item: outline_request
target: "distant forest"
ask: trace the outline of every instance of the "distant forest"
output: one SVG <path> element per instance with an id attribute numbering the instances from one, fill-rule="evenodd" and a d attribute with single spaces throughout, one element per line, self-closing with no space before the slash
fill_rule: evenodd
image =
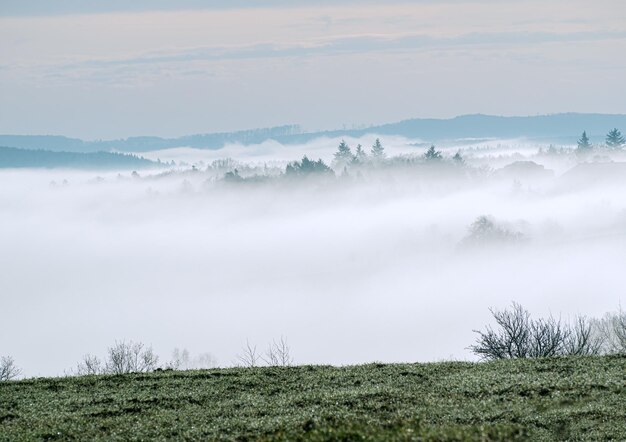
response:
<path id="1" fill-rule="evenodd" d="M 31 150 L 8 147 L 0 147 L 0 168 L 63 168 L 61 167 L 98 169 L 109 168 L 121 168 L 136 169 L 157 166 L 160 164 L 134 155 L 105 152 L 84 153 L 68 152 L 55 152 L 47 150 Z"/>
<path id="2" fill-rule="evenodd" d="M 581 128 L 585 129 L 592 142 L 603 140 L 607 127 L 626 127 L 626 115 L 563 113 L 551 115 L 519 117 L 507 117 L 483 115 L 466 115 L 448 119 L 412 119 L 388 124 L 357 128 L 347 128 L 327 131 L 307 132 L 295 124 L 270 128 L 254 129 L 230 132 L 191 135 L 175 138 L 165 138 L 149 136 L 132 137 L 124 139 L 87 141 L 59 136 L 0 135 L 0 145 L 28 149 L 43 149 L 55 151 L 82 152 L 114 151 L 131 152 L 142 152 L 177 147 L 189 147 L 205 149 L 219 149 L 228 144 L 257 144 L 269 140 L 274 140 L 283 144 L 300 144 L 319 138 L 360 137 L 367 134 L 374 134 L 382 136 L 399 136 L 436 142 L 451 140 L 485 140 L 497 138 L 522 138 L 538 140 L 552 143 L 575 144 Z"/>

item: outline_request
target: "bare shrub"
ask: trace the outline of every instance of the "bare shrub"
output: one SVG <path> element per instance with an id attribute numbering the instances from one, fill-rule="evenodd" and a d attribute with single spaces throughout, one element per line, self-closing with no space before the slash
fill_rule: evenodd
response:
<path id="1" fill-rule="evenodd" d="M 82 360 L 70 374 L 80 376 L 84 375 L 107 374 L 120 374 L 140 372 L 147 372 L 155 370 L 158 366 L 158 357 L 154 352 L 152 347 L 146 347 L 141 343 L 130 341 L 116 341 L 114 345 L 108 348 L 106 357 L 104 361 L 93 355 L 85 355 Z"/>
<path id="2" fill-rule="evenodd" d="M 502 359 L 523 358 L 529 356 L 530 324 L 530 314 L 517 303 L 513 303 L 511 311 L 506 310 L 502 311 L 490 310 L 500 329 L 496 331 L 491 326 L 487 326 L 484 332 L 475 330 L 479 335 L 477 344 L 470 347 L 473 352 L 485 359 Z"/>
<path id="3" fill-rule="evenodd" d="M 72 374 L 79 375 L 77 376 L 104 374 L 104 368 L 103 364 L 99 358 L 93 355 L 88 354 L 83 356 L 83 360 L 77 364 L 77 366 Z"/>
<path id="4" fill-rule="evenodd" d="M 469 347 L 472 352 L 484 359 L 490 360 L 499 359 L 532 358 L 571 355 L 589 355 L 600 354 L 602 347 L 602 339 L 593 333 L 592 323 L 585 316 L 577 316 L 572 323 L 567 323 L 551 316 L 546 319 L 542 318 L 535 320 L 530 318 L 530 313 L 517 303 L 513 303 L 510 310 L 497 311 L 490 309 L 497 325 L 496 329 L 489 326 L 483 331 L 474 330 L 479 335 L 476 344 Z"/>
<path id="5" fill-rule="evenodd" d="M 0 381 L 6 381 L 13 380 L 21 374 L 21 371 L 16 365 L 13 358 L 9 356 L 2 356 L 0 359 Z"/>
<path id="6" fill-rule="evenodd" d="M 248 340 L 242 350 L 242 353 L 236 356 L 237 360 L 241 366 L 250 368 L 257 367 L 259 362 L 261 359 L 256 346 L 251 346 Z"/>
<path id="7" fill-rule="evenodd" d="M 183 349 L 175 348 L 172 353 L 172 359 L 165 367 L 177 370 L 204 369 L 212 368 L 217 366 L 217 362 L 214 356 L 209 353 L 203 353 L 192 357 L 190 353 L 187 349 Z"/>
<path id="8" fill-rule="evenodd" d="M 109 347 L 107 359 L 105 366 L 106 372 L 110 374 L 120 374 L 138 372 L 145 372 L 152 371 L 157 368 L 158 361 L 158 357 L 153 351 L 151 347 L 146 347 L 141 343 L 136 343 L 132 341 L 127 342 L 126 341 L 116 342 L 114 346 Z"/>
<path id="9" fill-rule="evenodd" d="M 608 313 L 602 318 L 594 322 L 595 329 L 597 334 L 602 341 L 602 351 L 606 353 L 626 353 L 626 311 L 622 310 L 620 306 L 617 312 Z"/>
<path id="10" fill-rule="evenodd" d="M 552 357 L 564 354 L 566 340 L 568 340 L 570 335 L 570 330 L 568 326 L 562 323 L 561 318 L 557 319 L 551 316 L 546 319 L 541 318 L 537 320 L 533 320 L 529 321 L 530 331 L 529 336 L 527 357 Z"/>
<path id="11" fill-rule="evenodd" d="M 596 355 L 602 353 L 603 340 L 601 336 L 594 332 L 594 323 L 585 316 L 577 316 L 574 320 L 573 324 L 570 325 L 570 333 L 565 342 L 565 353 L 571 355 Z"/>
<path id="12" fill-rule="evenodd" d="M 293 364 L 293 359 L 290 353 L 290 348 L 287 343 L 286 339 L 281 336 L 280 340 L 278 342 L 275 340 L 269 345 L 264 357 L 262 357 L 266 364 L 270 366 L 283 366 L 281 367 L 289 366 Z"/>

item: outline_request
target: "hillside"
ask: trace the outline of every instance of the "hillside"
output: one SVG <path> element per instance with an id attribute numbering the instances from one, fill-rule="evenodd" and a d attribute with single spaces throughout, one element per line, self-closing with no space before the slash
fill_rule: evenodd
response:
<path id="1" fill-rule="evenodd" d="M 501 361 L 485 363 L 448 362 L 424 364 L 374 364 L 347 367 L 305 366 L 285 368 L 223 369 L 184 372 L 162 371 L 149 374 L 71 378 L 40 378 L 0 384 L 0 440 L 151 440 L 160 439 L 213 440 L 382 440 L 626 440 L 626 358 L 622 356 Z"/>
<path id="2" fill-rule="evenodd" d="M 46 150 L 34 150 L 6 147 L 0 147 L 0 168 L 85 168 L 92 169 L 123 168 L 130 169 L 146 167 L 153 167 L 158 165 L 158 163 L 133 155 L 105 152 L 84 153 L 72 152 L 57 152 Z"/>
<path id="3" fill-rule="evenodd" d="M 257 144 L 269 140 L 274 140 L 284 144 L 304 143 L 322 137 L 358 137 L 368 134 L 376 134 L 386 136 L 401 136 L 420 139 L 429 142 L 439 142 L 449 140 L 503 138 L 525 138 L 554 143 L 574 144 L 584 129 L 594 143 L 602 143 L 607 132 L 613 128 L 619 128 L 626 131 L 626 115 L 567 113 L 549 115 L 510 117 L 483 115 L 464 115 L 449 119 L 411 119 L 389 124 L 375 125 L 367 128 L 304 132 L 296 125 L 288 125 L 276 127 L 227 132 L 190 135 L 176 138 L 165 138 L 149 136 L 142 136 L 116 140 L 87 141 L 59 136 L 0 135 L 0 145 L 30 149 L 44 149 L 56 151 L 81 152 L 111 151 L 142 152 L 183 146 L 188 147 L 208 149 L 219 149 L 228 144 Z"/>

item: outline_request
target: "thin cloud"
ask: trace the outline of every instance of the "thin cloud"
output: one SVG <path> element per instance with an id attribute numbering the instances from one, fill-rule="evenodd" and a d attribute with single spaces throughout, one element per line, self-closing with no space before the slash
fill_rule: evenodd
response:
<path id="1" fill-rule="evenodd" d="M 407 52 L 478 48 L 487 47 L 514 47 L 555 43 L 593 42 L 609 40 L 626 40 L 626 32 L 609 31 L 599 32 L 589 32 L 556 33 L 544 32 L 515 32 L 469 33 L 451 37 L 435 37 L 425 34 L 403 35 L 361 35 L 319 39 L 293 44 L 286 44 L 267 42 L 238 46 L 222 46 L 189 48 L 177 50 L 152 52 L 129 57 L 88 59 L 69 63 L 38 66 L 47 72 L 46 77 L 51 74 L 64 76 L 60 72 L 73 76 L 81 72 L 94 75 L 102 69 L 123 67 L 130 68 L 153 65 L 170 66 L 179 63 L 228 61 L 239 60 L 348 55 L 376 52 Z M 195 69 L 196 73 L 209 73 L 201 69 Z M 183 72 L 189 73 L 187 66 Z"/>

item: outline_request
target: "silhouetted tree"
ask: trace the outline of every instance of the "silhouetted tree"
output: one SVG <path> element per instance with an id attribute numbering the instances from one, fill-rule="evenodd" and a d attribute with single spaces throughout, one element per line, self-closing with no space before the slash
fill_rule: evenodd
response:
<path id="1" fill-rule="evenodd" d="M 569 355 L 593 355 L 601 353 L 602 341 L 592 333 L 592 324 L 586 317 L 580 316 L 576 317 L 573 324 L 566 323 L 551 316 L 546 319 L 541 318 L 536 320 L 531 319 L 530 313 L 517 303 L 513 303 L 510 310 L 497 311 L 490 309 L 497 325 L 496 330 L 489 326 L 483 331 L 475 331 L 479 336 L 476 344 L 470 347 L 475 354 L 485 359 L 507 359 L 549 357 Z"/>
<path id="2" fill-rule="evenodd" d="M 626 143 L 626 141 L 619 130 L 615 128 L 609 132 L 606 137 L 606 145 L 611 148 L 619 148 L 623 147 Z"/>
<path id="3" fill-rule="evenodd" d="M 585 130 L 582 134 L 581 138 L 579 139 L 577 144 L 579 152 L 580 151 L 588 151 L 592 149 L 592 146 L 586 133 L 586 131 Z"/>
<path id="4" fill-rule="evenodd" d="M 0 381 L 7 381 L 11 380 L 15 378 L 21 374 L 21 370 L 17 367 L 12 357 L 8 356 L 2 356 L 0 359 Z"/>
<path id="5" fill-rule="evenodd" d="M 379 138 L 377 138 L 371 149 L 371 153 L 374 158 L 377 159 L 384 159 L 386 155 L 384 149 L 384 148 L 381 143 Z"/>
<path id="6" fill-rule="evenodd" d="M 442 157 L 441 152 L 436 150 L 434 145 L 431 145 L 430 147 L 424 155 L 425 159 L 430 161 L 434 160 L 438 160 L 442 159 Z"/>

